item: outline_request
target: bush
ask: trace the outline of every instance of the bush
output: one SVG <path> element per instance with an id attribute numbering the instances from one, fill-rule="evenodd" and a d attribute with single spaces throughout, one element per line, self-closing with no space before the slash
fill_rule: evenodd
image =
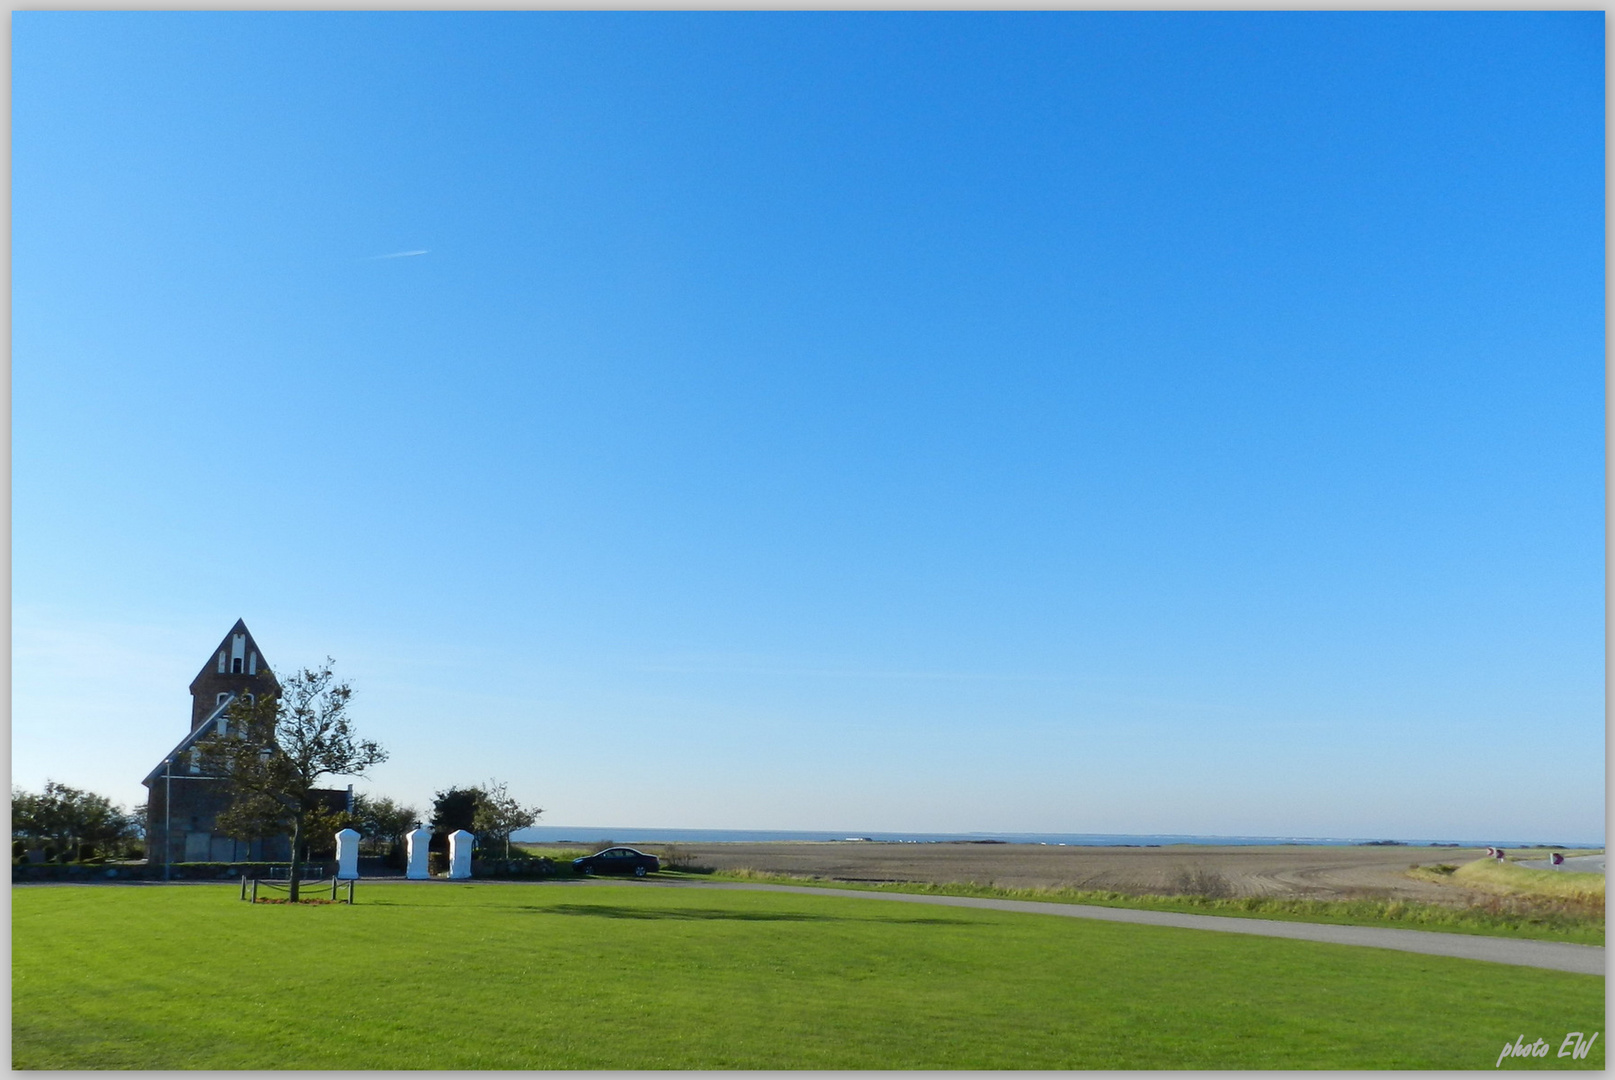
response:
<path id="1" fill-rule="evenodd" d="M 711 873 L 713 869 L 697 864 L 694 854 L 684 844 L 670 843 L 661 846 L 661 851 L 657 854 L 665 869 L 674 870 L 686 873 Z"/>
<path id="2" fill-rule="evenodd" d="M 433 876 L 447 875 L 449 869 L 449 857 L 447 853 L 440 851 L 428 851 L 428 873 Z"/>
<path id="3" fill-rule="evenodd" d="M 1234 893 L 1232 886 L 1224 876 L 1218 872 L 1200 867 L 1189 869 L 1180 869 L 1170 888 L 1171 892 L 1178 895 L 1220 899 L 1232 897 Z"/>
<path id="4" fill-rule="evenodd" d="M 538 859 L 542 857 L 516 844 L 511 844 L 508 856 L 496 849 L 488 853 L 487 858 L 496 858 L 506 861 L 518 861 Z"/>
<path id="5" fill-rule="evenodd" d="M 286 861 L 274 862 L 181 862 L 171 864 L 170 870 L 173 875 L 192 879 L 209 878 L 238 879 L 244 877 L 271 880 L 271 870 L 278 871 L 282 881 L 289 865 Z M 326 860 L 314 860 L 304 865 L 303 873 L 304 879 L 320 877 L 329 878 L 335 874 L 335 862 Z M 149 868 L 152 877 L 162 878 L 162 863 Z"/>

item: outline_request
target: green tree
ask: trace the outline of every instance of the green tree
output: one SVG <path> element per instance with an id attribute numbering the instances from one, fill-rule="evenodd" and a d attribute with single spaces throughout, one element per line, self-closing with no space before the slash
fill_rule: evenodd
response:
<path id="1" fill-rule="evenodd" d="M 422 817 L 417 807 L 397 803 L 392 798 L 356 795 L 354 811 L 355 827 L 369 843 L 394 851 L 404 843 L 405 836 Z"/>
<path id="2" fill-rule="evenodd" d="M 306 857 L 310 859 L 326 859 L 335 857 L 336 843 L 336 833 L 347 828 L 356 828 L 358 824 L 357 815 L 342 808 L 336 808 L 322 802 L 310 810 L 305 822 L 303 839 Z"/>
<path id="3" fill-rule="evenodd" d="M 457 830 L 473 831 L 476 809 L 482 795 L 481 788 L 474 786 L 464 787 L 452 787 L 434 794 L 433 813 L 430 825 L 434 835 L 445 836 Z"/>
<path id="4" fill-rule="evenodd" d="M 263 696 L 255 702 L 238 701 L 230 706 L 229 733 L 204 740 L 203 752 L 213 769 L 229 773 L 236 796 L 231 807 L 219 820 L 229 832 L 271 829 L 291 831 L 290 900 L 297 901 L 304 860 L 304 837 L 310 818 L 318 816 L 324 803 L 316 785 L 325 777 L 357 777 L 388 758 L 378 743 L 356 737 L 347 714 L 353 691 L 346 683 L 335 682 L 329 657 L 323 667 L 303 669 L 283 680 L 279 696 Z"/>
<path id="5" fill-rule="evenodd" d="M 80 855 L 80 848 L 108 851 L 120 843 L 138 837 L 142 831 L 138 819 L 104 796 L 47 780 L 43 791 L 37 794 L 14 788 L 12 794 L 13 837 L 43 846 L 49 844 L 56 848 L 58 861 L 72 861 Z"/>
<path id="6" fill-rule="evenodd" d="M 506 857 L 510 856 L 510 836 L 514 831 L 532 825 L 543 811 L 539 808 L 525 806 L 509 795 L 507 783 L 491 779 L 486 785 L 458 786 L 434 794 L 433 834 L 444 836 L 457 830 L 464 830 L 475 835 L 479 846 L 486 850 L 495 845 L 503 845 Z"/>

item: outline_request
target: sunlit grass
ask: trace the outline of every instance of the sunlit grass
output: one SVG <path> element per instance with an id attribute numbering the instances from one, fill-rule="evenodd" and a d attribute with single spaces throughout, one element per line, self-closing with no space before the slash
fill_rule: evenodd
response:
<path id="1" fill-rule="evenodd" d="M 1606 880 L 1603 874 L 1575 872 L 1522 867 L 1512 862 L 1500 862 L 1486 857 L 1458 867 L 1452 876 L 1454 881 L 1470 887 L 1507 894 L 1542 896 L 1585 902 L 1602 908 L 1605 902 Z"/>
<path id="2" fill-rule="evenodd" d="M 1373 949 L 960 908 L 918 908 L 852 897 L 661 888 L 653 884 L 509 883 L 360 884 L 356 906 L 270 907 L 239 903 L 234 886 L 24 887 L 13 890 L 13 1058 L 16 1068 L 219 1069 L 744 1068 L 748 1069 L 1247 1068 L 1491 1068 L 1504 1041 L 1601 1028 L 1605 992 L 1602 978 Z M 1531 1063 L 1603 1068 L 1603 1040 L 1589 1059 Z"/>

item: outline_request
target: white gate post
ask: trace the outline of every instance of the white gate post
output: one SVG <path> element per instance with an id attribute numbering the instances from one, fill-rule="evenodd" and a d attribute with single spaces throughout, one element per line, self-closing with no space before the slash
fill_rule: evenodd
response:
<path id="1" fill-rule="evenodd" d="M 337 880 L 353 880 L 359 876 L 358 864 L 360 833 L 350 828 L 345 828 L 336 833 L 336 850 L 338 866 L 336 876 Z"/>
<path id="2" fill-rule="evenodd" d="M 432 833 L 424 827 L 416 829 L 406 835 L 407 853 L 408 857 L 406 877 L 410 879 L 429 879 L 428 858 L 428 848 Z"/>
<path id="3" fill-rule="evenodd" d="M 449 835 L 450 855 L 450 864 L 449 877 L 453 879 L 465 879 L 471 877 L 471 860 L 474 835 L 466 830 L 457 830 Z"/>

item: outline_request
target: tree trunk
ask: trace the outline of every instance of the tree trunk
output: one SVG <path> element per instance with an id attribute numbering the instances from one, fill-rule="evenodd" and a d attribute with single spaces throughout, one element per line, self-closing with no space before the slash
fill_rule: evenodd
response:
<path id="1" fill-rule="evenodd" d="M 302 850 L 303 816 L 300 812 L 294 818 L 294 828 L 291 849 L 291 861 L 289 869 L 289 899 L 292 904 L 299 901 L 299 886 L 303 863 Z"/>

